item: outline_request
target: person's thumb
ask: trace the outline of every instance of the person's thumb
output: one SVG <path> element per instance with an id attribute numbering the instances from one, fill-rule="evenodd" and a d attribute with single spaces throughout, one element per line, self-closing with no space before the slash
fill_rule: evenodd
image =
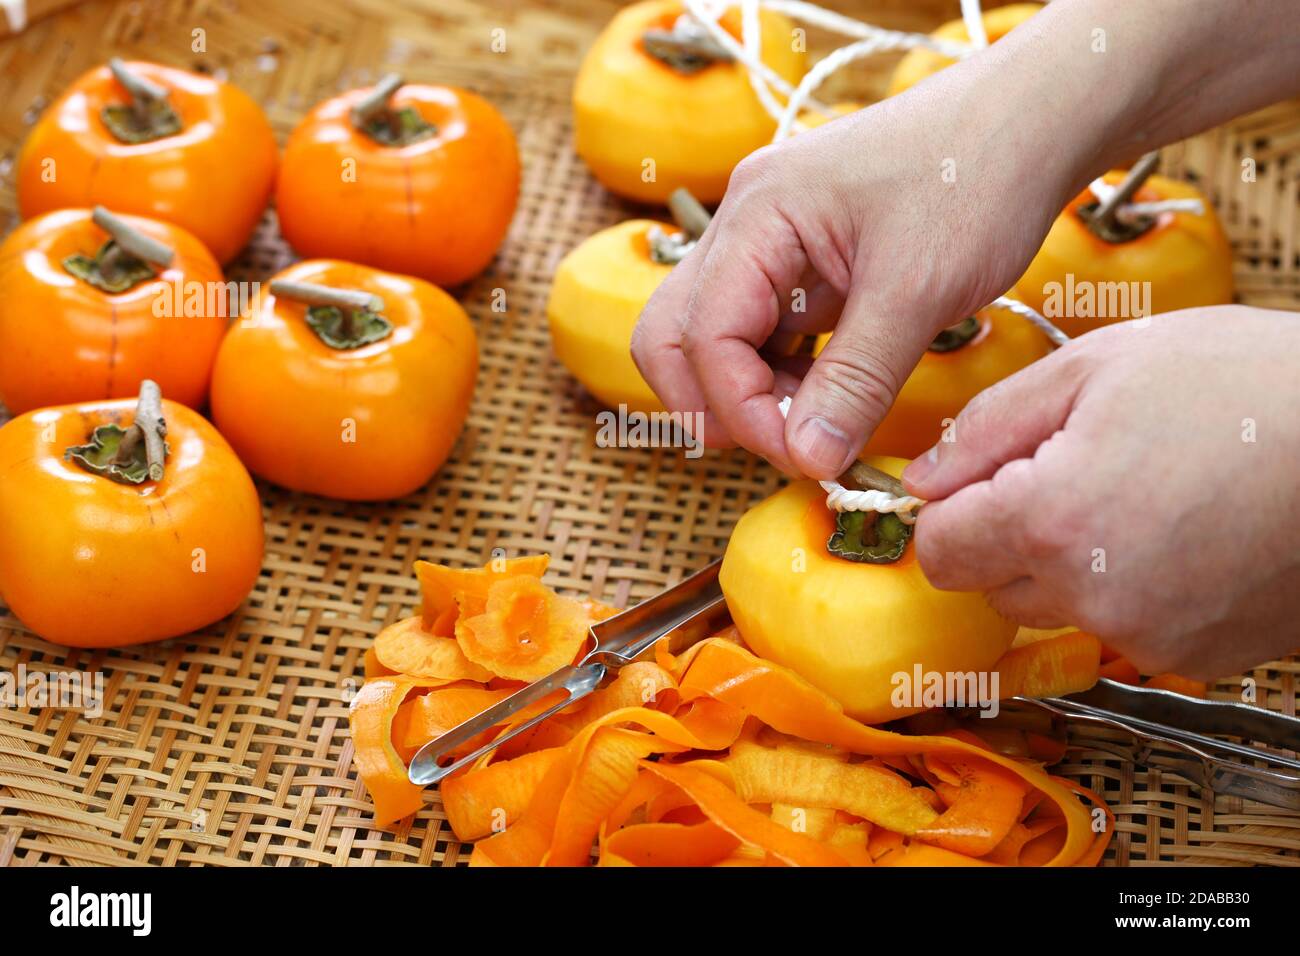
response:
<path id="1" fill-rule="evenodd" d="M 971 484 L 989 479 L 1007 462 L 1032 456 L 1037 448 L 1065 425 L 1086 376 L 1086 365 L 1079 350 L 1068 345 L 1064 349 L 1034 363 L 978 394 L 959 414 L 938 444 L 912 462 L 903 473 L 903 480 L 910 493 L 929 500 L 942 499 Z"/>
<path id="2" fill-rule="evenodd" d="M 905 317 L 873 309 L 859 288 L 849 294 L 843 315 L 827 345 L 818 356 L 792 400 L 786 422 L 785 441 L 792 462 L 807 476 L 823 480 L 838 477 L 850 464 L 888 411 L 904 382 L 935 334 L 926 320 L 908 321 Z"/>

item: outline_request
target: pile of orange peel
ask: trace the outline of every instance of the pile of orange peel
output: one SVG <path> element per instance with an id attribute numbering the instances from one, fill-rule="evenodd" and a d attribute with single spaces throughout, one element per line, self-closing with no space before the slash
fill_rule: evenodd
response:
<path id="1" fill-rule="evenodd" d="M 1029 731 L 1001 728 L 977 734 L 937 711 L 904 722 L 927 733 L 895 733 L 846 717 L 838 703 L 789 670 L 750 653 L 732 626 L 675 656 L 659 647 L 654 658 L 624 666 L 606 686 L 490 753 L 440 785 L 443 806 L 456 837 L 475 844 L 471 865 L 521 866 L 1004 865 L 1094 866 L 1101 858 L 1112 834 L 1113 816 L 1096 794 L 1044 769 L 1064 756 L 1064 743 Z M 460 570 L 419 562 L 423 613 L 385 628 L 366 655 L 366 680 L 352 703 L 350 717 L 357 769 L 374 802 L 376 824 L 392 825 L 423 805 L 423 789 L 409 782 L 406 765 L 418 748 L 522 687 L 583 655 L 590 625 L 617 610 L 559 595 L 541 583 L 548 555 L 495 561 L 484 568 Z M 1121 675 L 1095 637 L 1077 630 L 1015 646 L 998 664 L 1003 695 L 1053 696 L 1090 686 L 1104 668 Z M 501 724 L 463 746 L 467 754 L 509 727 Z M 557 701 L 552 697 L 511 719 L 521 723 Z"/>

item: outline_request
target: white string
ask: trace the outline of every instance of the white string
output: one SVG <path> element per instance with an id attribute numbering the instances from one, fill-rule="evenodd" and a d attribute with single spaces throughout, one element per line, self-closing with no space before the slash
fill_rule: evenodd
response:
<path id="1" fill-rule="evenodd" d="M 979 49 L 987 47 L 989 43 L 983 21 L 980 0 L 961 0 L 960 5 L 963 19 L 972 44 L 975 48 Z"/>
<path id="2" fill-rule="evenodd" d="M 761 58 L 761 26 L 759 0 L 742 0 L 742 40 L 747 62 Z M 760 103 L 770 115 L 779 114 L 781 107 L 768 86 L 753 69 L 747 69 L 746 73 L 751 86 Z"/>
<path id="3" fill-rule="evenodd" d="M 1153 202 L 1127 203 L 1121 204 L 1116 213 L 1116 218 L 1124 222 L 1130 222 L 1142 216 L 1156 216 L 1168 212 L 1185 212 L 1197 215 L 1205 215 L 1204 203 L 1195 197 L 1186 199 L 1172 199 Z M 1104 203 L 1119 187 L 1107 183 L 1100 177 L 1089 183 L 1089 189 L 1100 203 Z"/>
<path id="4" fill-rule="evenodd" d="M 725 5 L 706 5 L 705 0 L 684 0 L 687 11 L 730 56 L 745 67 L 759 104 L 778 122 L 772 142 L 780 142 L 802 126 L 797 117 L 806 108 L 813 108 L 832 118 L 837 114 L 813 98 L 813 94 L 828 77 L 851 62 L 888 50 L 926 48 L 957 60 L 988 46 L 979 0 L 961 0 L 962 14 L 972 43 L 964 44 L 925 35 L 887 30 L 821 8 L 805 0 L 741 0 L 742 40 L 740 44 L 717 22 Z M 833 51 L 813 66 L 794 88 L 761 60 L 761 9 L 767 9 L 856 40 Z M 911 496 L 898 497 L 879 490 L 848 490 L 837 481 L 820 481 L 827 494 L 827 506 L 836 511 L 870 511 L 896 514 L 907 525 L 915 522 L 915 512 L 925 501 Z M 1058 348 L 1070 340 L 1067 335 L 1032 307 L 1003 295 L 990 304 L 1023 317 L 1042 331 Z M 1198 200 L 1172 200 L 1159 203 L 1125 204 L 1117 215 L 1150 215 L 1165 211 L 1190 211 L 1193 202 L 1198 213 L 1203 211 Z M 1100 200 L 1106 198 L 1099 190 L 1114 189 L 1099 179 L 1091 185 Z M 778 405 L 783 416 L 787 415 L 791 401 L 787 396 Z M 787 97 L 782 108 L 772 90 Z"/>
<path id="5" fill-rule="evenodd" d="M 741 0 L 742 34 L 741 44 L 718 22 L 726 3 L 709 4 L 704 0 L 684 0 L 688 14 L 745 69 L 751 86 L 763 109 L 778 123 L 772 142 L 779 142 L 805 127 L 798 118 L 805 109 L 813 109 L 832 119 L 838 114 L 814 98 L 813 93 L 834 73 L 855 61 L 883 52 L 902 49 L 926 48 L 953 59 L 964 59 L 989 45 L 983 22 L 980 0 L 961 0 L 961 10 L 970 40 L 969 44 L 919 34 L 888 30 L 822 8 L 804 0 Z M 856 38 L 854 42 L 838 48 L 816 63 L 794 87 L 761 60 L 761 9 L 766 9 L 823 29 Z M 1124 222 L 1168 212 L 1182 212 L 1205 215 L 1204 204 L 1198 199 L 1176 199 L 1147 203 L 1123 203 L 1115 215 Z M 1091 191 L 1101 203 L 1116 189 L 1100 178 L 1090 184 Z M 782 94 L 787 99 L 783 107 L 775 94 Z"/>
<path id="6" fill-rule="evenodd" d="M 891 49 L 909 48 L 914 45 L 905 34 L 877 35 L 860 40 L 835 50 L 816 63 L 804 76 L 787 101 L 786 107 L 777 118 L 778 124 L 772 142 L 777 143 L 785 139 L 795 131 L 798 116 L 812 100 L 812 93 L 831 75 L 855 60 L 862 59 L 881 51 Z"/>
<path id="7" fill-rule="evenodd" d="M 1069 336 L 1044 316 L 1027 304 L 1006 296 L 999 296 L 992 302 L 990 306 L 1001 308 L 1023 317 L 1042 331 L 1056 347 L 1064 346 L 1070 340 Z"/>
<path id="8" fill-rule="evenodd" d="M 837 512 L 862 511 L 896 514 L 903 523 L 910 525 L 917 519 L 914 513 L 925 501 L 912 496 L 897 497 L 885 491 L 873 490 L 848 490 L 836 480 L 818 482 L 827 493 L 827 507 Z M 787 396 L 781 400 L 778 407 L 783 417 L 787 416 L 791 403 L 791 398 Z"/>
<path id="9" fill-rule="evenodd" d="M 884 491 L 847 489 L 837 481 L 819 481 L 820 486 L 827 492 L 827 507 L 837 512 L 852 511 L 872 511 L 880 513 L 895 513 L 904 524 L 913 524 L 916 519 L 915 512 L 926 500 L 910 496 L 897 497 Z M 1045 333 L 1055 346 L 1061 346 L 1070 340 L 1068 335 L 1031 307 L 1007 296 L 999 296 L 991 303 L 991 307 L 1003 308 L 1025 318 Z M 791 398 L 787 396 L 777 405 L 782 415 L 786 417 L 791 404 Z"/>
<path id="10" fill-rule="evenodd" d="M 718 12 L 708 10 L 701 0 L 684 0 L 687 11 L 706 28 L 712 38 L 722 46 L 733 59 L 741 63 L 751 74 L 757 74 L 761 80 L 788 97 L 793 91 L 791 84 L 769 67 L 757 56 L 750 56 L 744 48 L 717 21 Z M 810 105 L 829 116 L 835 115 L 829 109 L 820 103 L 814 104 L 810 102 Z M 761 43 L 761 36 L 757 28 L 755 34 L 755 45 Z"/>

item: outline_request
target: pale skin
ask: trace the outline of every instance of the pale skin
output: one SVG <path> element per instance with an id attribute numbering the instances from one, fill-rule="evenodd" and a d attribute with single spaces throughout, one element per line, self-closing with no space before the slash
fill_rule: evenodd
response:
<path id="1" fill-rule="evenodd" d="M 791 475 L 831 478 L 842 472 L 890 406 L 901 384 L 938 331 L 1008 290 L 1023 272 L 1065 201 L 1106 168 L 1300 91 L 1300 36 L 1292 0 L 1058 0 L 999 43 L 902 94 L 751 156 L 738 167 L 708 232 L 648 303 L 634 336 L 632 356 L 670 410 L 704 411 L 706 443 L 748 447 Z M 998 610 L 1029 626 L 1077 625 L 1097 634 L 1144 670 L 1213 679 L 1300 647 L 1300 365 L 1300 316 L 1235 306 L 1199 309 L 1091 332 L 979 396 L 957 419 L 954 437 L 914 462 L 903 476 L 911 492 L 931 501 L 921 512 L 914 543 L 923 568 L 938 588 L 985 591 Z M 837 333 L 815 363 L 776 357 L 791 334 L 833 330 Z M 1095 29 L 1106 30 L 1108 54 L 1091 52 Z M 956 183 L 939 175 L 946 159 L 955 161 Z M 785 395 L 795 396 L 787 420 L 776 407 Z M 792 309 L 796 289 L 806 290 L 805 311 Z"/>

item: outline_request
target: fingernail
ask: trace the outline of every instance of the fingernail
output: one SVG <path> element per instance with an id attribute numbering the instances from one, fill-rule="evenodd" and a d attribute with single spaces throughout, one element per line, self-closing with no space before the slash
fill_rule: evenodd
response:
<path id="1" fill-rule="evenodd" d="M 845 433 L 821 417 L 811 417 L 804 420 L 797 429 L 794 438 L 795 451 L 806 465 L 818 476 L 836 477 L 847 468 L 854 452 Z"/>
<path id="2" fill-rule="evenodd" d="M 911 462 L 905 469 L 902 476 L 905 483 L 912 484 L 919 484 L 933 474 L 938 463 L 939 449 L 937 444 L 922 455 Z"/>

